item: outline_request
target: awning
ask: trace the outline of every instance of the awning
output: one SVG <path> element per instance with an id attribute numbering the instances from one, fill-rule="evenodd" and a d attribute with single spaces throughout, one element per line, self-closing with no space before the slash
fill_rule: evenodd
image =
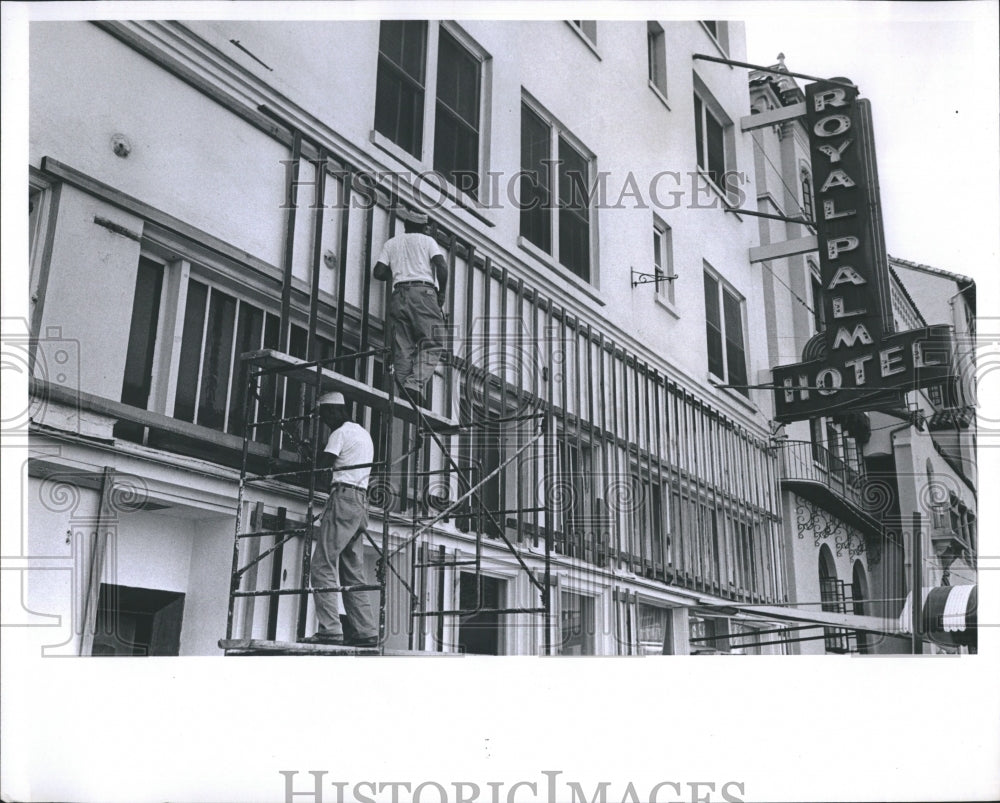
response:
<path id="1" fill-rule="evenodd" d="M 977 635 L 977 613 L 978 597 L 976 584 L 923 588 L 922 627 L 924 635 L 932 641 L 943 646 L 963 645 L 972 647 L 976 645 Z M 911 633 L 912 611 L 912 591 L 907 596 L 899 621 L 900 630 L 904 633 Z"/>

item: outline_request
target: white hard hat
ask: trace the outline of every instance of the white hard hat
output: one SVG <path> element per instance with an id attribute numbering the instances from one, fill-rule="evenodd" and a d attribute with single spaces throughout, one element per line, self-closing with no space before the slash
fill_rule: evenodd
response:
<path id="1" fill-rule="evenodd" d="M 317 407 L 326 405 L 341 406 L 345 406 L 346 402 L 342 393 L 338 392 L 329 392 L 319 397 L 317 401 Z"/>

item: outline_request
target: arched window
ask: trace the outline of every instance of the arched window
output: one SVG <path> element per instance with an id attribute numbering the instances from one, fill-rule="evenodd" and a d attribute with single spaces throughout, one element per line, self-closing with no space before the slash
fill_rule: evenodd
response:
<path id="1" fill-rule="evenodd" d="M 823 544 L 820 548 L 818 569 L 821 605 L 823 611 L 836 612 L 844 612 L 844 593 L 843 586 L 837 578 L 835 562 L 828 544 Z M 824 642 L 827 653 L 843 653 L 849 651 L 848 631 L 839 628 L 824 627 Z"/>
<path id="2" fill-rule="evenodd" d="M 807 170 L 802 170 L 801 175 L 802 208 L 804 215 L 812 221 L 814 218 L 814 209 L 812 185 L 810 175 Z"/>

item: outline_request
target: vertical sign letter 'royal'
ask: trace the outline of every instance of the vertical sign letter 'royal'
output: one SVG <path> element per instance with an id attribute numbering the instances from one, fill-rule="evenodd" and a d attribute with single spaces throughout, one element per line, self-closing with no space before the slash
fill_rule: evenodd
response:
<path id="1" fill-rule="evenodd" d="M 849 80 L 841 78 L 813 83 L 806 88 L 806 119 L 816 198 L 816 227 L 825 317 L 825 357 L 773 368 L 776 421 L 785 422 L 834 414 L 902 406 L 904 391 L 943 381 L 951 375 L 951 331 L 947 325 L 894 334 L 889 267 L 883 232 L 870 103 L 858 98 L 858 89 Z"/>
<path id="2" fill-rule="evenodd" d="M 892 329 L 887 258 L 882 238 L 877 179 L 871 131 L 871 117 L 867 102 L 858 99 L 858 87 L 816 82 L 806 88 L 806 115 L 818 213 L 816 222 L 825 316 L 827 322 L 826 343 L 829 356 L 861 351 L 883 339 Z"/>

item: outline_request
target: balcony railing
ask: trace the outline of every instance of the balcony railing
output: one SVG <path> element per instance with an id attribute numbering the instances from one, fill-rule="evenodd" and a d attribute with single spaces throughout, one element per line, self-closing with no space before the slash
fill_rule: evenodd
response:
<path id="1" fill-rule="evenodd" d="M 781 461 L 781 481 L 801 481 L 821 484 L 858 508 L 862 508 L 864 477 L 863 468 L 858 461 L 851 464 L 825 447 L 808 441 L 786 441 L 779 446 Z"/>

